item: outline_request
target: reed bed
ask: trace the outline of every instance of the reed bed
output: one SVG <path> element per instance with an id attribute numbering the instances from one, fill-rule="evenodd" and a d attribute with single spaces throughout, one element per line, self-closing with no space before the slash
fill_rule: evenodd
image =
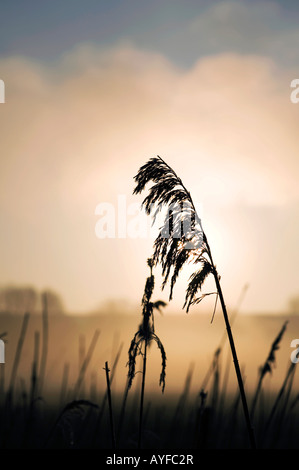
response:
<path id="1" fill-rule="evenodd" d="M 106 376 L 107 387 L 97 388 L 94 375 L 86 373 L 96 347 L 101 349 L 101 343 L 97 343 L 99 331 L 90 339 L 90 345 L 82 356 L 82 339 L 78 343 L 81 365 L 75 387 L 68 381 L 70 364 L 65 364 L 60 386 L 56 391 L 56 398 L 40 395 L 41 370 L 46 384 L 47 374 L 40 365 L 43 348 L 43 334 L 35 330 L 32 337 L 26 336 L 29 316 L 25 315 L 22 322 L 11 373 L 12 380 L 5 380 L 9 372 L 2 367 L 3 386 L 0 407 L 0 449 L 7 449 L 138 449 L 138 447 L 156 449 L 248 449 L 247 429 L 243 416 L 237 384 L 234 392 L 227 390 L 227 350 L 216 347 L 212 365 L 203 370 L 201 380 L 194 375 L 196 361 L 193 357 L 186 366 L 185 377 L 181 384 L 180 394 L 167 393 L 167 398 L 160 393 L 151 393 L 143 393 L 142 429 L 140 426 L 140 414 L 143 356 L 135 368 L 142 373 L 136 375 L 133 386 L 129 389 L 127 380 L 122 392 L 114 391 L 114 380 L 127 377 L 128 369 L 119 360 L 123 342 L 116 348 L 110 371 L 107 361 L 100 365 L 96 374 Z M 299 426 L 299 406 L 298 393 L 293 387 L 297 366 L 290 362 L 286 368 L 285 375 L 278 390 L 269 390 L 266 381 L 260 379 L 262 369 L 257 367 L 257 387 L 247 399 L 254 412 L 252 416 L 258 448 L 271 449 L 299 449 L 298 430 Z M 28 385 L 18 374 L 18 363 L 24 343 L 34 340 L 31 375 Z M 272 350 L 279 356 L 278 343 L 282 348 L 286 324 L 282 324 L 271 345 L 268 360 Z M 196 393 L 191 386 L 195 379 L 206 387 L 199 387 Z M 46 346 L 49 351 L 50 342 L 48 337 Z M 143 432 L 140 442 L 140 428 Z M 209 372 L 209 380 L 204 380 Z"/>

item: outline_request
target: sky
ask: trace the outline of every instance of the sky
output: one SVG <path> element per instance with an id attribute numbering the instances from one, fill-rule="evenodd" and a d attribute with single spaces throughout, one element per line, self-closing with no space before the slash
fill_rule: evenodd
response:
<path id="1" fill-rule="evenodd" d="M 298 143 L 299 104 L 291 102 L 291 81 L 299 76 L 299 6 L 297 1 L 133 1 L 54 1 L 50 2 L 22 1 L 4 2 L 0 12 L 0 78 L 5 82 L 5 103 L 0 103 L 0 285 L 35 285 L 38 289 L 51 288 L 62 294 L 68 312 L 90 312 L 106 302 L 140 303 L 148 270 L 145 262 L 152 252 L 154 228 L 142 237 L 131 228 L 136 221 L 151 222 L 139 214 L 142 197 L 132 195 L 135 176 L 140 166 L 153 156 L 161 155 L 180 176 L 196 201 L 221 279 L 227 304 L 234 307 L 245 284 L 249 286 L 242 308 L 247 312 L 280 312 L 287 308 L 289 299 L 299 294 L 298 255 L 299 226 Z M 172 308 L 180 313 L 188 278 L 193 269 L 188 267 L 177 283 Z M 100 238 L 97 230 L 105 208 L 112 220 L 111 238 Z M 161 291 L 158 267 L 155 297 L 167 300 L 169 290 Z"/>

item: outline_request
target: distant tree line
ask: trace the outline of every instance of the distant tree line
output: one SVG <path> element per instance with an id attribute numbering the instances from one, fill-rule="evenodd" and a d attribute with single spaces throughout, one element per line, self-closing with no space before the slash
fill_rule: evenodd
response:
<path id="1" fill-rule="evenodd" d="M 45 293 L 47 297 L 47 302 L 49 314 L 64 314 L 64 307 L 63 302 L 59 294 L 51 290 L 46 290 L 42 292 L 37 291 L 34 287 L 25 287 L 7 286 L 0 288 L 0 313 L 22 314 L 26 312 L 33 313 L 33 314 L 41 312 L 42 308 L 42 294 Z"/>

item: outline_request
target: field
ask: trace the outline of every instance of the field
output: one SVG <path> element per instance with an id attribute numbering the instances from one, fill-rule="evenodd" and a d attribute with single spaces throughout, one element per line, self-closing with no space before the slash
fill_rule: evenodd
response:
<path id="1" fill-rule="evenodd" d="M 142 357 L 137 357 L 135 377 L 131 389 L 127 390 L 128 350 L 140 318 L 138 312 L 129 315 L 113 312 L 87 316 L 51 315 L 45 313 L 26 316 L 2 313 L 0 317 L 0 334 L 7 332 L 5 347 L 5 364 L 0 364 L 1 375 L 0 388 L 0 445 L 1 449 L 52 449 L 56 448 L 107 449 L 136 449 L 138 445 Z M 215 354 L 225 330 L 222 315 L 217 313 L 212 324 L 210 316 L 196 308 L 190 313 L 166 313 L 155 316 L 155 326 L 166 352 L 166 373 L 164 394 L 159 386 L 161 355 L 155 344 L 151 345 L 148 351 L 144 396 L 143 417 L 140 447 L 154 449 L 245 449 L 250 447 L 228 343 L 224 342 L 220 354 Z M 297 449 L 299 440 L 298 374 L 290 359 L 292 340 L 299 336 L 299 318 L 295 316 L 275 315 L 246 315 L 240 313 L 236 319 L 233 328 L 250 411 L 258 381 L 259 368 L 265 363 L 273 342 L 286 320 L 288 325 L 275 352 L 276 360 L 271 372 L 264 377 L 252 420 L 258 448 Z M 105 362 L 109 367 L 108 377 L 111 396 L 107 393 Z"/>

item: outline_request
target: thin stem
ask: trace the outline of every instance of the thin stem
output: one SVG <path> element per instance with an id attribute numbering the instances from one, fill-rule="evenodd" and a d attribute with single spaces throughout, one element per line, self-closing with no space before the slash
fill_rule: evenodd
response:
<path id="1" fill-rule="evenodd" d="M 36 331 L 34 337 L 34 353 L 32 367 L 31 383 L 30 400 L 30 406 L 33 407 L 38 381 L 38 377 L 37 373 L 38 367 L 39 345 L 40 341 L 40 335 L 38 331 Z"/>
<path id="2" fill-rule="evenodd" d="M 144 353 L 143 360 L 142 382 L 141 389 L 140 409 L 139 422 L 139 428 L 138 445 L 138 449 L 141 449 L 142 426 L 143 422 L 143 412 L 144 400 L 145 380 L 146 372 L 147 352 L 147 339 L 145 339 Z"/>
<path id="3" fill-rule="evenodd" d="M 115 449 L 116 447 L 115 441 L 114 426 L 113 419 L 112 406 L 111 391 L 110 387 L 109 372 L 108 363 L 106 360 L 105 365 L 106 378 L 107 386 L 108 401 L 109 407 L 110 424 L 111 430 L 111 434 L 112 448 Z"/>
<path id="4" fill-rule="evenodd" d="M 288 381 L 292 374 L 295 370 L 295 364 L 291 363 L 289 368 L 288 370 L 282 386 L 275 401 L 274 405 L 271 411 L 270 415 L 266 424 L 265 430 L 267 431 L 269 427 L 275 413 L 278 407 L 280 401 L 283 395 L 287 385 Z"/>
<path id="5" fill-rule="evenodd" d="M 23 319 L 21 330 L 17 346 L 17 348 L 12 369 L 9 387 L 9 390 L 12 395 L 13 392 L 18 368 L 21 356 L 22 349 L 26 334 L 29 318 L 29 313 L 25 313 Z"/>
<path id="6" fill-rule="evenodd" d="M 69 363 L 65 363 L 64 366 L 63 372 L 62 379 L 60 394 L 60 405 L 63 406 L 65 400 L 67 395 L 67 390 L 69 373 L 70 365 Z"/>
<path id="7" fill-rule="evenodd" d="M 43 301 L 42 324 L 43 325 L 42 332 L 42 349 L 40 369 L 39 376 L 40 380 L 39 387 L 39 392 L 42 396 L 42 392 L 44 383 L 46 369 L 48 350 L 48 339 L 49 335 L 48 318 L 48 310 L 47 295 L 45 292 L 43 295 Z"/>
<path id="8" fill-rule="evenodd" d="M 128 395 L 129 389 L 128 382 L 129 384 L 129 379 L 127 379 L 126 383 L 123 397 L 121 410 L 118 424 L 117 439 L 117 445 L 119 446 L 124 419 L 126 406 L 127 402 Z"/>
<path id="9" fill-rule="evenodd" d="M 239 387 L 243 408 L 246 423 L 250 441 L 251 447 L 252 449 L 256 449 L 256 444 L 254 432 L 252 427 L 249 413 L 243 381 L 238 360 L 237 354 L 231 329 L 226 307 L 220 283 L 219 276 L 215 267 L 212 257 L 210 248 L 206 240 L 208 254 L 213 268 L 213 273 L 221 305 L 227 332 L 231 350 Z"/>
<path id="10" fill-rule="evenodd" d="M 79 393 L 82 384 L 84 379 L 85 374 L 92 356 L 99 336 L 101 331 L 97 330 L 96 330 L 93 337 L 91 342 L 86 356 L 81 367 L 77 381 L 75 385 L 74 392 L 74 400 L 76 399 Z"/>
<path id="11" fill-rule="evenodd" d="M 261 374 L 259 378 L 258 383 L 254 397 L 252 402 L 250 416 L 252 420 L 253 418 L 257 402 L 257 400 L 259 396 L 261 389 L 263 378 L 264 376 Z"/>

